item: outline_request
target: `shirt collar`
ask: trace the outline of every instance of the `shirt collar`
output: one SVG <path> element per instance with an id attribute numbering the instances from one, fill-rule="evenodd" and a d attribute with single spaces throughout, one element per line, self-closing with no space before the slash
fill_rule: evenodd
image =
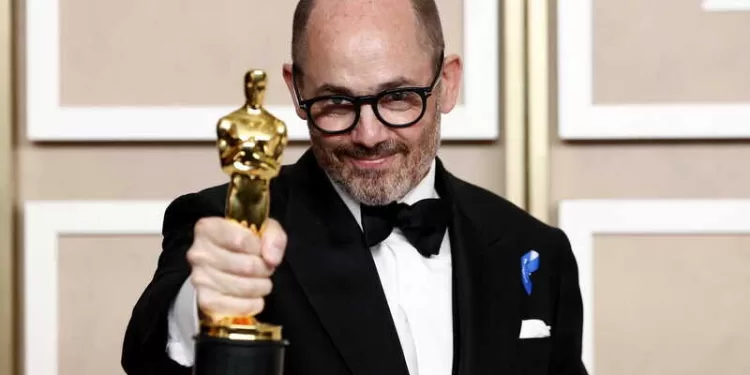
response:
<path id="1" fill-rule="evenodd" d="M 435 188 L 435 172 L 436 162 L 433 160 L 426 176 L 411 190 L 401 199 L 397 201 L 400 203 L 405 203 L 411 205 L 423 199 L 435 198 L 439 197 Z M 362 229 L 360 204 L 352 197 L 343 190 L 340 185 L 332 180 L 329 175 L 329 178 L 336 191 L 344 202 L 359 225 Z"/>

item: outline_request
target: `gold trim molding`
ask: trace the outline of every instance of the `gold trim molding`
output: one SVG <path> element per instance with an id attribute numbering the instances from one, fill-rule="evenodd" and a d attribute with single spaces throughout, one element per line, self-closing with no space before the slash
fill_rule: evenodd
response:
<path id="1" fill-rule="evenodd" d="M 0 374 L 13 374 L 16 360 L 14 315 L 15 311 L 14 267 L 15 261 L 13 249 L 14 228 L 13 223 L 13 148 L 13 96 L 13 33 L 12 0 L 0 0 Z"/>

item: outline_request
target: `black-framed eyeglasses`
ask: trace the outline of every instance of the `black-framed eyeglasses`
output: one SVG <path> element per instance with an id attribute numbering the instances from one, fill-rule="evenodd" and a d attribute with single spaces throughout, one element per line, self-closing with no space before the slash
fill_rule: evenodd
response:
<path id="1" fill-rule="evenodd" d="M 441 76 L 444 58 L 443 52 L 441 54 L 436 74 L 430 86 L 420 87 L 402 87 L 386 90 L 374 95 L 361 96 L 331 95 L 320 96 L 306 100 L 302 100 L 296 81 L 297 67 L 294 68 L 293 84 L 299 107 L 306 112 L 308 120 L 316 129 L 326 134 L 341 134 L 351 131 L 359 122 L 362 105 L 370 105 L 377 119 L 385 125 L 394 128 L 404 128 L 415 124 L 420 121 L 426 112 L 427 100 L 431 95 Z"/>

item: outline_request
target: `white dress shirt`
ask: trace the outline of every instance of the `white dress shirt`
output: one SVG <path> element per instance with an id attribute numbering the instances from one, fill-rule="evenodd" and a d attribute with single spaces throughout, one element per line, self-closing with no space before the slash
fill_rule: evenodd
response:
<path id="1" fill-rule="evenodd" d="M 449 237 L 445 235 L 438 255 L 430 258 L 425 258 L 410 244 L 397 228 L 385 240 L 371 248 L 372 253 L 405 357 L 410 375 L 451 375 L 453 360 L 452 268 Z M 197 304 L 194 290 L 188 279 L 183 285 L 169 313 L 169 339 L 167 347 L 170 357 L 184 366 L 192 366 L 194 358 L 193 338 L 198 332 Z M 434 161 L 426 177 L 399 202 L 413 204 L 420 200 L 439 197 L 435 189 L 435 164 Z M 361 227 L 361 213 L 359 204 L 334 183 L 334 187 Z"/>

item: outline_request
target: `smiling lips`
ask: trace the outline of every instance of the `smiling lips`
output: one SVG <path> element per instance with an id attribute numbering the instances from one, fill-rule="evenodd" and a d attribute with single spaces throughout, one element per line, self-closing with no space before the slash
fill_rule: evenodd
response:
<path id="1" fill-rule="evenodd" d="M 395 158 L 396 154 L 391 154 L 391 155 L 372 157 L 366 157 L 362 158 L 354 157 L 347 157 L 357 168 L 364 169 L 371 169 L 382 168 L 386 166 L 391 163 L 394 158 Z"/>

